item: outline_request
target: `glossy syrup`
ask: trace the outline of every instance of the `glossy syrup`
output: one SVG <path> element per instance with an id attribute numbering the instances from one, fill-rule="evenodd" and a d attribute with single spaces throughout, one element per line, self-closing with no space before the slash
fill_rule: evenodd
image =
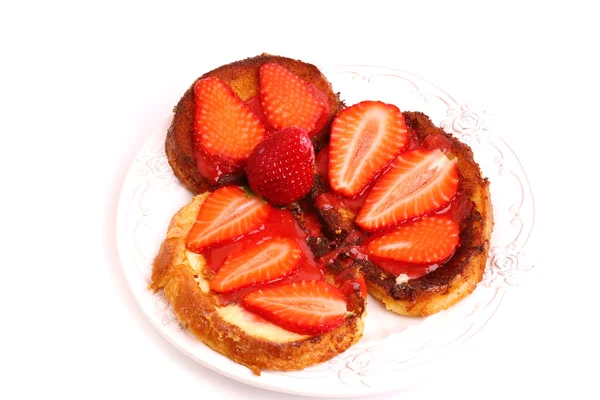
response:
<path id="1" fill-rule="evenodd" d="M 404 274 L 412 279 L 417 278 L 433 271 L 451 259 L 452 257 L 434 264 L 419 264 L 402 262 L 370 255 L 367 250 L 368 243 L 373 240 L 412 221 L 410 220 L 399 224 L 391 228 L 370 234 L 362 231 L 357 225 L 342 243 L 333 243 L 334 250 L 319 259 L 319 264 L 324 265 L 331 262 L 341 253 L 345 253 L 354 258 L 372 262 L 390 274 L 397 276 Z M 329 186 L 328 173 L 328 158 L 329 148 L 327 144 L 316 156 L 316 170 L 326 187 L 326 192 L 321 194 L 317 197 L 315 206 L 321 210 L 345 208 L 356 215 L 359 211 L 379 176 L 383 175 L 388 167 L 383 169 L 359 194 L 352 198 L 348 198 L 333 192 Z M 462 221 L 472 210 L 472 204 L 463 192 L 459 191 L 448 205 L 429 214 L 440 214 L 449 216 L 460 226 Z M 438 134 L 429 136 L 426 141 L 420 143 L 414 135 L 409 134 L 409 142 L 406 151 L 418 148 L 448 150 L 451 146 L 451 142 L 443 135 Z"/>
<path id="2" fill-rule="evenodd" d="M 260 289 L 291 282 L 305 280 L 324 280 L 323 273 L 318 266 L 306 241 L 307 236 L 297 224 L 291 212 L 273 207 L 270 207 L 269 215 L 266 221 L 257 229 L 247 234 L 228 241 L 221 242 L 203 250 L 201 254 L 205 257 L 208 269 L 212 274 L 216 273 L 228 256 L 239 251 L 252 248 L 273 237 L 284 237 L 293 238 L 299 246 L 302 252 L 301 260 L 296 270 L 290 275 L 267 283 L 257 284 L 231 292 L 217 295 L 222 305 L 239 302 L 248 293 Z"/>

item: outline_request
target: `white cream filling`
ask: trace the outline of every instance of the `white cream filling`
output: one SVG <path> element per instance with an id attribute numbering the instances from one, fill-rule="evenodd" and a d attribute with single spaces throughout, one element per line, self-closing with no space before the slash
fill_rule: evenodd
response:
<path id="1" fill-rule="evenodd" d="M 191 268 L 198 275 L 195 279 L 204 294 L 208 293 L 210 289 L 209 282 L 202 278 L 202 271 L 205 264 L 204 258 L 200 255 L 190 251 L 186 250 L 186 257 Z"/>
<path id="2" fill-rule="evenodd" d="M 396 284 L 399 285 L 409 281 L 410 279 L 408 275 L 406 274 L 401 274 L 397 276 L 396 280 Z"/>
<path id="3" fill-rule="evenodd" d="M 231 304 L 224 307 L 215 307 L 217 312 L 223 320 L 242 329 L 247 334 L 251 336 L 268 340 L 273 342 L 284 343 L 305 339 L 310 336 L 293 333 L 273 324 L 235 304 Z M 203 256 L 190 251 L 186 251 L 186 257 L 189 264 L 192 269 L 197 276 L 195 279 L 204 294 L 210 291 L 209 282 L 203 278 L 203 271 L 206 264 Z"/>
<path id="4" fill-rule="evenodd" d="M 310 337 L 303 335 L 297 334 L 286 330 L 269 322 L 254 314 L 247 311 L 239 305 L 231 304 L 231 305 L 216 308 L 219 315 L 227 322 L 233 325 L 240 327 L 243 331 L 252 336 L 265 339 L 274 342 L 282 343 L 295 341 L 304 339 Z"/>

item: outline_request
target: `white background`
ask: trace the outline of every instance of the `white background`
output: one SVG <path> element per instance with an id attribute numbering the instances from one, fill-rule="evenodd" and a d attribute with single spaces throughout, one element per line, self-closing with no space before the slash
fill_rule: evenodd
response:
<path id="1" fill-rule="evenodd" d="M 0 294 L 0 397 L 5 398 L 173 398 L 248 398 L 293 399 L 298 398 L 242 385 L 200 366 L 173 348 L 146 320 L 128 290 L 118 260 L 114 238 L 116 204 L 125 174 L 142 143 L 169 118 L 172 108 L 197 76 L 222 64 L 266 52 L 296 58 L 319 65 L 352 64 L 382 65 L 416 73 L 443 88 L 460 102 L 479 103 L 496 116 L 495 132 L 500 133 L 517 153 L 530 179 L 536 202 L 536 221 L 526 254 L 535 268 L 510 292 L 489 324 L 466 344 L 442 359 L 426 385 L 374 398 L 418 399 L 452 397 L 471 399 L 557 394 L 575 398 L 598 398 L 597 378 L 599 357 L 597 296 L 599 260 L 598 201 L 599 69 L 600 31 L 593 2 L 458 2 L 308 1 L 286 2 L 206 3 L 63 2 L 3 2 L 0 6 L 0 120 L 1 147 L 0 246 L 2 276 Z"/>

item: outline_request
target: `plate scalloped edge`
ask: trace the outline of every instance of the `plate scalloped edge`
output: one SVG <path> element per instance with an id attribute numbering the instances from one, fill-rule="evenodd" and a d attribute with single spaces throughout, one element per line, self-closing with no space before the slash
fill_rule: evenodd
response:
<path id="1" fill-rule="evenodd" d="M 117 246 L 126 280 L 138 303 L 155 328 L 178 349 L 206 367 L 244 383 L 274 391 L 313 396 L 341 397 L 371 395 L 405 388 L 419 382 L 431 361 L 445 354 L 466 341 L 484 327 L 496 311 L 508 289 L 517 285 L 532 266 L 527 261 L 524 249 L 533 228 L 535 217 L 534 199 L 529 182 L 516 154 L 504 140 L 493 132 L 493 115 L 480 107 L 459 103 L 441 89 L 416 75 L 384 67 L 353 65 L 321 69 L 349 104 L 371 97 L 394 103 L 403 110 L 419 110 L 429 115 L 433 122 L 472 147 L 477 162 L 490 182 L 495 224 L 487 267 L 482 281 L 471 295 L 453 307 L 430 317 L 417 319 L 387 314 L 381 307 L 369 304 L 365 336 L 358 344 L 329 361 L 301 371 L 289 372 L 265 372 L 259 377 L 204 345 L 182 327 L 162 294 L 154 294 L 147 289 L 154 255 L 162 240 L 171 216 L 193 196 L 178 182 L 169 165 L 164 152 L 165 131 L 152 135 L 139 152 L 130 168 L 122 188 L 117 211 Z M 368 331 L 369 320 L 375 318 L 389 329 L 384 336 Z"/>

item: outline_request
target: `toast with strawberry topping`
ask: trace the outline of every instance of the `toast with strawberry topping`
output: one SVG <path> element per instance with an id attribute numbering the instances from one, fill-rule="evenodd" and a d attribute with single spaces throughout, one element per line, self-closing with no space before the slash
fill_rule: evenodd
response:
<path id="1" fill-rule="evenodd" d="M 310 238 L 313 249 L 322 259 L 327 268 L 336 273 L 352 268 L 358 268 L 362 271 L 371 295 L 385 304 L 388 309 L 403 315 L 424 316 L 433 314 L 451 306 L 472 292 L 481 280 L 485 269 L 493 225 L 492 208 L 489 190 L 489 181 L 483 177 L 470 147 L 434 125 L 425 114 L 417 112 L 402 112 L 410 143 L 358 196 L 348 197 L 335 193 L 327 183 L 336 167 L 329 158 L 329 168 L 320 174 L 309 196 L 314 203 L 322 226 L 321 236 Z M 316 158 L 326 161 L 328 155 L 337 154 L 338 149 L 332 148 L 327 155 L 317 154 Z M 304 218 L 302 208 L 296 213 Z"/>
<path id="2" fill-rule="evenodd" d="M 173 217 L 154 263 L 150 287 L 154 291 L 163 290 L 179 321 L 208 346 L 259 374 L 263 370 L 298 370 L 330 359 L 347 349 L 362 337 L 366 307 L 366 287 L 359 271 L 337 277 L 330 273 L 326 275 L 318 266 L 306 241 L 306 235 L 298 226 L 291 212 L 273 207 L 236 186 L 227 186 L 196 196 Z M 212 227 L 211 241 L 209 245 L 196 246 L 206 234 L 205 229 L 193 229 L 209 217 L 219 221 L 229 215 L 229 220 Z M 257 210 L 257 202 L 265 207 Z"/>
<path id="3" fill-rule="evenodd" d="M 305 130 L 317 150 L 321 148 L 328 137 L 331 123 L 343 104 L 324 75 L 312 64 L 284 57 L 264 54 L 224 65 L 202 75 L 188 89 L 175 107 L 172 122 L 168 130 L 165 146 L 168 161 L 175 174 L 185 187 L 196 194 L 231 184 L 244 184 L 245 167 L 249 154 L 256 144 L 271 132 L 291 127 Z"/>

